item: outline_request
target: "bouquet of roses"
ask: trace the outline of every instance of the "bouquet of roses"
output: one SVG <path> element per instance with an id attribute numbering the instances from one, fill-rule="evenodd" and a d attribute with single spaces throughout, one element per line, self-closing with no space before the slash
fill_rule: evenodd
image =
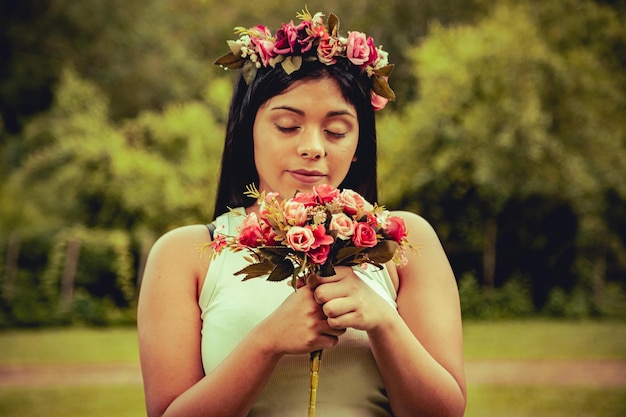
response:
<path id="1" fill-rule="evenodd" d="M 260 206 L 259 215 L 253 212 L 248 214 L 238 229 L 238 236 L 227 236 L 216 231 L 214 239 L 210 245 L 214 256 L 227 249 L 237 252 L 248 251 L 246 259 L 250 264 L 234 274 L 244 276 L 244 280 L 267 275 L 269 281 L 289 280 L 295 290 L 299 279 L 305 282 L 307 277 L 313 274 L 323 277 L 335 275 L 334 266 L 353 266 L 369 264 L 382 269 L 382 264 L 391 260 L 401 267 L 406 263 L 406 250 L 411 247 L 404 222 L 400 217 L 392 216 L 384 207 L 369 203 L 360 194 L 348 189 L 340 190 L 327 184 L 314 187 L 312 193 L 297 192 L 294 197 L 282 201 L 277 193 L 261 193 L 251 184 L 245 194 L 256 199 Z M 315 403 L 321 351 L 311 353 L 311 387 L 309 409 L 309 417 L 315 414 Z"/>

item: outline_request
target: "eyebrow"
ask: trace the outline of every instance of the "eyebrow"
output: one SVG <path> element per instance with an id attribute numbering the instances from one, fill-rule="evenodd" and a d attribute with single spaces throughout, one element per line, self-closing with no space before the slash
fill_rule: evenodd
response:
<path id="1" fill-rule="evenodd" d="M 278 106 L 270 109 L 270 111 L 284 110 L 292 112 L 302 116 L 306 115 L 303 110 L 289 106 Z M 356 116 L 352 113 L 347 110 L 333 110 L 335 111 L 329 111 L 326 115 L 326 117 L 347 116 L 345 115 L 350 116 L 356 118 Z"/>

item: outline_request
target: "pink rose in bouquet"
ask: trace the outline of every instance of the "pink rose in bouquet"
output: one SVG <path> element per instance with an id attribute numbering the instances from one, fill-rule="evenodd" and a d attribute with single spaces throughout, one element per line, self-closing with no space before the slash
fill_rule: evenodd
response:
<path id="1" fill-rule="evenodd" d="M 294 226 L 289 229 L 286 234 L 286 242 L 289 247 L 295 251 L 300 252 L 308 252 L 311 248 L 315 241 L 312 229 L 309 227 Z"/>
<path id="2" fill-rule="evenodd" d="M 313 192 L 316 197 L 319 204 L 323 204 L 330 203 L 340 195 L 340 191 L 332 186 L 326 185 L 321 185 L 314 187 Z"/>
<path id="3" fill-rule="evenodd" d="M 400 242 L 407 237 L 407 231 L 406 227 L 404 223 L 401 219 L 392 216 L 388 219 L 387 223 L 384 227 L 387 234 L 396 242 Z"/>
<path id="4" fill-rule="evenodd" d="M 246 218 L 242 224 L 240 228 L 240 233 L 237 240 L 240 247 L 257 247 L 263 244 L 264 240 L 261 226 L 255 213 L 251 213 L 251 215 Z"/>
<path id="5" fill-rule="evenodd" d="M 302 203 L 297 201 L 290 200 L 290 201 L 285 202 L 284 209 L 285 207 L 285 218 L 287 223 L 294 226 L 302 226 L 306 223 L 307 217 L 307 210 L 306 206 Z"/>
<path id="6" fill-rule="evenodd" d="M 291 199 L 281 200 L 276 193 L 262 194 L 251 185 L 246 194 L 259 202 L 261 208 L 258 216 L 253 212 L 246 216 L 239 228 L 237 236 L 225 236 L 218 234 L 211 245 L 215 256 L 227 248 L 236 251 L 247 250 L 255 261 L 235 274 L 244 276 L 244 280 L 266 275 L 269 281 L 278 281 L 290 278 L 292 286 L 296 288 L 298 279 L 304 279 L 311 274 L 322 276 L 334 275 L 334 266 L 355 266 L 367 263 L 382 267 L 382 263 L 392 260 L 399 265 L 405 264 L 406 247 L 410 247 L 403 218 L 390 215 L 384 207 L 370 204 L 360 194 L 348 189 L 341 191 L 329 185 L 318 185 L 309 193 L 297 192 Z"/>
<path id="7" fill-rule="evenodd" d="M 369 224 L 365 222 L 360 222 L 356 224 L 352 240 L 356 247 L 374 247 L 378 242 L 376 235 L 376 231 Z"/>
<path id="8" fill-rule="evenodd" d="M 330 225 L 330 229 L 337 231 L 337 238 L 344 240 L 349 240 L 354 233 L 355 225 L 354 221 L 345 213 L 337 213 L 332 215 Z"/>

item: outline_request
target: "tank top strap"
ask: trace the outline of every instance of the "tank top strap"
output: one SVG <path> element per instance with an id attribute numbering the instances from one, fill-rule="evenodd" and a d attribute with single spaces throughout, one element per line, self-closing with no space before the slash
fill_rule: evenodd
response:
<path id="1" fill-rule="evenodd" d="M 235 235 L 237 228 L 242 221 L 245 214 L 245 209 L 241 207 L 232 210 L 217 217 L 213 222 L 206 225 L 211 235 L 211 239 L 214 239 L 215 233 L 230 235 Z M 203 285 L 198 298 L 198 303 L 201 308 L 207 306 L 211 299 L 224 262 L 227 257 L 219 255 L 212 259 L 208 268 Z"/>

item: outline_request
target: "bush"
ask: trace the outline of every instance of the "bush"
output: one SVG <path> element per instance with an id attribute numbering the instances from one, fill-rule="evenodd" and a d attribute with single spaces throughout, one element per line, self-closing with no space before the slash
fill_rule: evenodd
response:
<path id="1" fill-rule="evenodd" d="M 592 313 L 591 293 L 579 286 L 569 293 L 561 288 L 556 288 L 551 291 L 547 302 L 543 310 L 544 314 L 552 317 L 572 319 L 582 319 L 590 317 Z"/>
<path id="2" fill-rule="evenodd" d="M 609 283 L 595 302 L 592 291 L 585 287 L 580 285 L 576 287 L 569 293 L 561 288 L 554 288 L 551 292 L 543 312 L 545 315 L 558 318 L 577 319 L 588 318 L 594 316 L 617 319 L 626 319 L 626 293 L 617 283 Z"/>
<path id="3" fill-rule="evenodd" d="M 518 278 L 508 281 L 503 287 L 489 290 L 482 288 L 474 275 L 470 273 L 465 273 L 459 281 L 459 292 L 461 300 L 462 313 L 464 318 L 477 319 L 497 319 L 527 317 L 535 313 L 528 287 Z"/>

